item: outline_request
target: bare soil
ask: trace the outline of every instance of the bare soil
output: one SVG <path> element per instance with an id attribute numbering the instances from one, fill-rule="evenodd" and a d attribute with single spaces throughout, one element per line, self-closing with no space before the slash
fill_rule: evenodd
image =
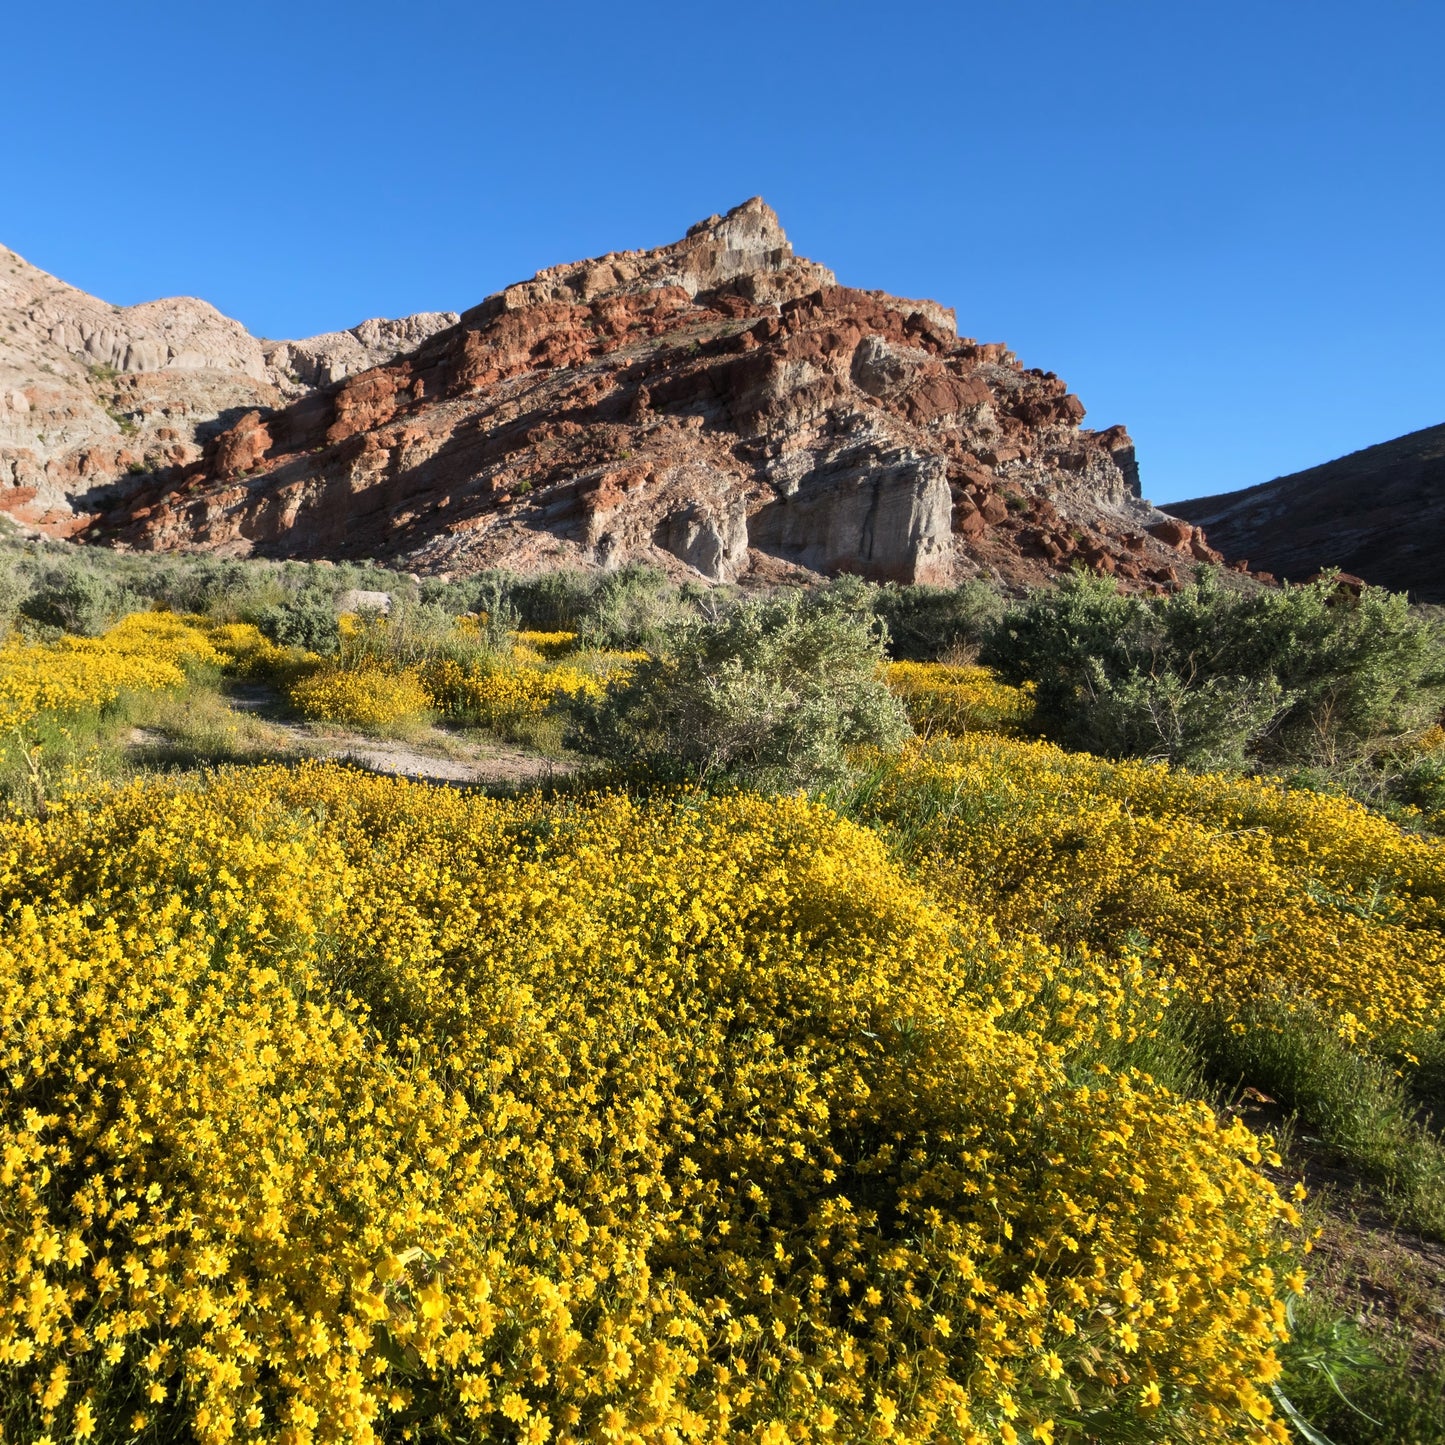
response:
<path id="1" fill-rule="evenodd" d="M 1445 1242 L 1403 1225 L 1380 1193 L 1313 1135 L 1298 1130 L 1295 1121 L 1272 1099 L 1249 1088 L 1232 1109 L 1252 1130 L 1275 1137 L 1284 1162 L 1281 1168 L 1264 1171 L 1284 1195 L 1299 1181 L 1310 1191 L 1304 1210 L 1307 1224 L 1315 1237 L 1307 1264 L 1311 1288 L 1365 1329 L 1400 1342 L 1417 1370 L 1437 1363 L 1445 1352 Z"/>
<path id="2" fill-rule="evenodd" d="M 575 760 L 551 756 L 473 732 L 430 726 L 403 737 L 381 737 L 334 725 L 298 721 L 286 715 L 280 696 L 266 684 L 247 683 L 234 686 L 221 695 L 214 717 L 198 728 L 192 720 L 157 718 L 155 725 L 133 728 L 127 741 L 132 755 L 155 762 L 259 761 L 264 759 L 333 758 L 377 773 L 455 786 L 500 787 L 520 786 L 570 775 L 580 766 Z"/>

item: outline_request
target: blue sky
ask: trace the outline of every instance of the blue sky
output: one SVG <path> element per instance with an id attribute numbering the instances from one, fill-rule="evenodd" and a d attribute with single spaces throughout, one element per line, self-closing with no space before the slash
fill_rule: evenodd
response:
<path id="1" fill-rule="evenodd" d="M 1146 495 L 1163 502 L 1252 484 L 1445 419 L 1445 12 L 1438 0 L 1329 0 L 878 3 L 578 4 L 329 3 L 57 2 L 8 10 L 0 104 L 0 241 L 63 278 L 122 305 L 173 293 L 201 295 L 264 336 L 298 336 L 419 309 L 460 309 L 549 263 L 677 239 L 691 222 L 759 192 L 778 210 L 798 252 L 833 266 L 842 281 L 955 305 L 964 334 L 1008 342 L 1025 361 L 1064 375 L 1098 427 L 1124 421 L 1137 440 Z"/>

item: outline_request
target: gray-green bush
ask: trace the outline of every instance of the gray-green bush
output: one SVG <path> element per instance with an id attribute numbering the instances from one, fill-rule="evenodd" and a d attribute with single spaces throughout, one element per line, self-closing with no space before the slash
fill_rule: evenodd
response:
<path id="1" fill-rule="evenodd" d="M 889 654 L 897 660 L 934 661 L 972 652 L 982 645 L 1004 614 L 1003 596 L 987 583 L 972 580 L 957 587 L 888 584 L 871 589 L 872 610 L 887 625 Z"/>
<path id="2" fill-rule="evenodd" d="M 848 748 L 863 744 L 894 746 L 910 732 L 903 710 L 881 679 L 885 634 L 875 617 L 826 592 L 790 592 L 737 605 L 716 620 L 687 617 L 668 628 L 659 654 L 581 713 L 572 742 L 604 758 L 664 778 L 726 779 L 762 788 L 783 789 L 824 785 L 846 771 Z"/>
<path id="3" fill-rule="evenodd" d="M 34 622 L 71 633 L 96 635 L 126 613 L 146 607 L 146 599 L 119 581 L 96 570 L 70 562 L 47 569 L 19 607 L 20 612 Z"/>
<path id="4" fill-rule="evenodd" d="M 1110 580 L 1074 577 L 1055 589 L 1036 591 L 1010 609 L 990 635 L 982 655 L 1008 682 L 1035 682 L 1037 726 L 1058 742 L 1113 757 L 1150 757 L 1193 766 L 1347 769 L 1382 753 L 1391 741 L 1432 722 L 1445 699 L 1445 642 L 1438 624 L 1411 613 L 1405 596 L 1370 587 L 1358 599 L 1336 589 L 1331 580 L 1280 589 L 1227 590 L 1206 570 L 1196 583 L 1163 598 L 1121 594 Z"/>

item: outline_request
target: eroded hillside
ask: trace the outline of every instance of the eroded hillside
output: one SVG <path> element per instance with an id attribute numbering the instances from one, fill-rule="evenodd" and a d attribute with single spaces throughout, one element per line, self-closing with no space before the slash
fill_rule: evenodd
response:
<path id="1" fill-rule="evenodd" d="M 643 560 L 714 581 L 850 571 L 885 580 L 944 582 L 981 574 L 1021 584 L 1079 565 L 1143 586 L 1169 586 L 1197 560 L 1218 560 L 1201 535 L 1141 502 L 1132 441 L 1123 427 L 1084 429 L 1084 406 L 1053 373 L 1027 369 L 1003 346 L 958 337 L 952 312 L 936 304 L 838 286 L 828 268 L 795 256 L 775 214 L 759 198 L 697 225 L 677 244 L 555 267 L 493 296 L 395 361 L 323 386 L 277 410 L 258 403 L 207 444 L 202 458 L 158 469 L 118 503 L 94 510 L 80 529 L 85 539 L 143 549 L 200 549 L 279 556 L 387 558 L 431 575 Z"/>

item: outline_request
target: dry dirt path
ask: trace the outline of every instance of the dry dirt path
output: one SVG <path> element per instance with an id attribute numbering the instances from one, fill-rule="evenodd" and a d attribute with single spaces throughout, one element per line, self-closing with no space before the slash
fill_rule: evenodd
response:
<path id="1" fill-rule="evenodd" d="M 175 718 L 159 717 L 155 726 L 134 728 L 128 742 L 134 753 L 168 761 L 194 752 L 196 761 L 325 758 L 351 763 L 372 772 L 455 786 L 521 786 L 575 773 L 578 764 L 477 735 L 433 726 L 408 739 L 384 738 L 333 725 L 297 721 L 285 716 L 278 693 L 263 684 L 243 684 L 224 692 L 208 729 L 224 738 L 224 746 L 211 753 L 195 736 L 199 729 L 186 725 L 184 700 L 180 700 Z"/>

